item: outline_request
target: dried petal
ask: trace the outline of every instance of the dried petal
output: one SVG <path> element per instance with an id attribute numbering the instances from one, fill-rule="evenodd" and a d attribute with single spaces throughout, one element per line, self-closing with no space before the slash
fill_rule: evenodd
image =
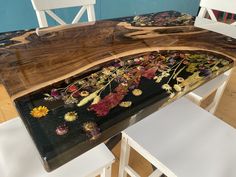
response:
<path id="1" fill-rule="evenodd" d="M 101 97 L 100 96 L 96 96 L 93 101 L 92 104 L 93 106 L 93 104 L 97 104 L 101 99 Z"/>
<path id="2" fill-rule="evenodd" d="M 88 103 L 88 102 L 92 100 L 96 97 L 99 92 L 99 91 L 100 90 L 96 91 L 91 94 L 80 101 L 77 105 L 79 107 L 83 106 Z"/>

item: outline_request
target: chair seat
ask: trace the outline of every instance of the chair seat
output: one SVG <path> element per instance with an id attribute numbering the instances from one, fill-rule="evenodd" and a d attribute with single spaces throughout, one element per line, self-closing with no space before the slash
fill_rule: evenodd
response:
<path id="1" fill-rule="evenodd" d="M 201 99 L 203 99 L 210 95 L 210 94 L 218 88 L 227 80 L 228 76 L 224 75 L 226 74 L 221 74 L 221 75 L 212 80 L 196 89 L 189 94 L 196 96 L 197 96 Z"/>
<path id="2" fill-rule="evenodd" d="M 173 176 L 184 177 L 236 177 L 236 170 L 235 166 L 236 162 L 236 130 L 232 127 L 225 123 L 206 111 L 192 103 L 188 99 L 182 98 L 167 106 L 161 110 L 154 113 L 138 123 L 130 127 L 123 132 L 123 136 L 127 138 L 128 143 L 161 171 L 169 177 Z"/>
<path id="3" fill-rule="evenodd" d="M 103 143 L 99 145 L 78 157 L 59 168 L 50 173 L 46 172 L 40 162 L 38 153 L 35 148 L 31 139 L 19 118 L 14 119 L 1 124 L 0 125 L 0 176 L 3 177 L 82 177 L 94 174 L 97 175 L 98 171 L 102 171 L 103 168 L 109 166 L 114 160 L 114 156 L 107 148 Z"/>

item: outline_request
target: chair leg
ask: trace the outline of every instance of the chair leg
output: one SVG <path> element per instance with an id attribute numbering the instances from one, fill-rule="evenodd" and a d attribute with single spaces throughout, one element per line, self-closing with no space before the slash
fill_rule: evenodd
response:
<path id="1" fill-rule="evenodd" d="M 119 171 L 119 175 L 117 176 L 122 177 L 127 177 L 127 172 L 125 171 L 125 167 L 128 165 L 130 153 L 130 146 L 129 146 L 127 138 L 123 137 L 122 136 L 121 145 L 121 149 L 120 160 Z"/>
<path id="2" fill-rule="evenodd" d="M 88 5 L 87 8 L 88 20 L 89 22 L 93 22 L 97 20 L 96 19 L 95 14 L 94 5 Z"/>
<path id="3" fill-rule="evenodd" d="M 111 177 L 111 170 L 112 166 L 111 165 L 109 166 L 104 168 L 102 173 L 101 176 L 102 177 Z"/>
<path id="4" fill-rule="evenodd" d="M 39 25 L 40 28 L 48 27 L 48 23 L 46 17 L 46 15 L 44 11 L 36 11 L 36 13 Z"/>
<path id="5" fill-rule="evenodd" d="M 222 96 L 227 84 L 232 72 L 232 68 L 231 70 L 227 71 L 227 76 L 228 76 L 227 80 L 223 83 L 221 87 L 218 88 L 216 93 L 215 98 L 213 102 L 215 103 L 214 106 L 208 111 L 211 112 L 213 114 L 215 114 L 216 111 Z"/>

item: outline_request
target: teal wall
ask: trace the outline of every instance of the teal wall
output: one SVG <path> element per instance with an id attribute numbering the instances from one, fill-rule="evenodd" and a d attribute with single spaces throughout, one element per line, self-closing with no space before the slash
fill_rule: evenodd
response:
<path id="1" fill-rule="evenodd" d="M 175 10 L 188 13 L 193 15 L 197 15 L 196 14 L 198 10 L 199 0 L 97 0 L 96 7 L 95 5 L 96 17 L 98 19 L 104 19 L 131 15 L 162 11 L 167 10 Z M 34 10 L 33 9 L 30 0 L 0 0 L 0 32 L 12 31 L 16 30 L 36 28 L 38 25 Z M 68 22 L 72 21 L 73 17 L 77 12 L 79 8 L 72 8 L 68 9 L 58 10 L 55 12 Z M 49 25 L 57 25 L 51 19 Z M 86 17 L 83 17 L 83 20 L 86 20 Z"/>

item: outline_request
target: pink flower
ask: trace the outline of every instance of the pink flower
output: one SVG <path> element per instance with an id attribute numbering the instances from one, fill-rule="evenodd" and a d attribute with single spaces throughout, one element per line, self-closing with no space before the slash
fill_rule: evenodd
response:
<path id="1" fill-rule="evenodd" d="M 156 72 L 158 68 L 156 67 L 152 67 L 154 68 L 151 68 L 143 72 L 142 76 L 148 79 L 152 79 L 153 78 L 156 76 Z"/>

